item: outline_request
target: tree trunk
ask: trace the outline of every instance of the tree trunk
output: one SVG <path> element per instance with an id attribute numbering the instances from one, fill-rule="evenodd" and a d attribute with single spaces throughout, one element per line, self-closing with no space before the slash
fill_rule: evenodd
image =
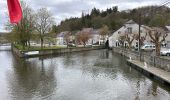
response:
<path id="1" fill-rule="evenodd" d="M 103 43 L 101 44 L 104 44 L 104 34 L 103 37 Z"/>
<path id="2" fill-rule="evenodd" d="M 30 39 L 28 42 L 28 46 L 30 49 Z"/>
<path id="3" fill-rule="evenodd" d="M 43 49 L 43 38 L 41 38 L 41 49 Z"/>
<path id="4" fill-rule="evenodd" d="M 86 43 L 83 43 L 83 44 L 85 48 Z"/>
<path id="5" fill-rule="evenodd" d="M 130 47 L 132 47 L 132 43 L 129 43 L 129 50 L 131 51 L 132 48 Z"/>
<path id="6" fill-rule="evenodd" d="M 26 50 L 25 49 L 24 43 L 22 43 L 22 44 L 22 49 Z"/>
<path id="7" fill-rule="evenodd" d="M 155 43 L 156 49 L 156 56 L 160 56 L 160 43 Z"/>
<path id="8" fill-rule="evenodd" d="M 67 43 L 67 49 L 68 47 L 68 41 Z"/>

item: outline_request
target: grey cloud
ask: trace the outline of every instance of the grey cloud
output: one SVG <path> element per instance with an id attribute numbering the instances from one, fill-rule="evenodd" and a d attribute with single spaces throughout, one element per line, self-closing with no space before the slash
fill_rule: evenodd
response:
<path id="1" fill-rule="evenodd" d="M 36 10 L 42 7 L 47 7 L 52 13 L 56 19 L 56 20 L 58 23 L 62 20 L 66 18 L 73 17 L 80 17 L 81 15 L 82 10 L 89 11 L 94 7 L 98 8 L 102 10 L 104 10 L 107 8 L 114 6 L 118 6 L 119 10 L 132 9 L 132 8 L 144 6 L 149 5 L 158 5 L 166 1 L 168 0 L 165 0 L 131 0 L 25 0 L 29 6 L 30 5 L 34 10 Z M 7 16 L 1 13 L 7 12 L 6 11 L 6 0 L 1 0 L 0 13 L 0 27 L 3 28 L 2 27 L 7 20 L 6 17 Z M 0 30 L 1 31 L 2 29 L 1 28 Z"/>

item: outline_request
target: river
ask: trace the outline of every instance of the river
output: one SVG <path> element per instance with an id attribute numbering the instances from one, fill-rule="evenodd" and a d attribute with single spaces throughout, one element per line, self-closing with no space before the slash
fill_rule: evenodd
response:
<path id="1" fill-rule="evenodd" d="M 53 100 L 170 100 L 170 87 L 163 85 L 162 84 L 144 76 L 144 75 L 140 73 L 126 64 L 126 60 L 121 55 L 115 54 L 110 51 L 106 50 L 96 50 L 92 51 L 73 53 L 61 55 L 36 58 L 24 59 L 20 59 L 16 57 L 9 51 L 0 51 L 0 100 Z"/>

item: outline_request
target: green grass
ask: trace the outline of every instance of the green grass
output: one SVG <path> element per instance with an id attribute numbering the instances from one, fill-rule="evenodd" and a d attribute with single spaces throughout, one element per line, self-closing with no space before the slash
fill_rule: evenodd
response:
<path id="1" fill-rule="evenodd" d="M 23 46 L 19 44 L 15 44 L 14 46 L 18 49 L 22 51 L 33 51 L 46 50 L 57 49 L 66 48 L 66 47 L 61 46 L 57 46 L 43 47 L 41 50 L 41 47 L 31 46 L 30 47 L 26 46 L 23 48 Z"/>
<path id="2" fill-rule="evenodd" d="M 15 47 L 20 50 L 24 52 L 25 51 L 35 51 L 48 50 L 57 49 L 68 48 L 64 46 L 57 46 L 43 47 L 41 50 L 41 47 L 33 46 L 29 46 L 31 47 L 25 46 L 23 49 L 23 46 L 19 44 L 14 44 Z M 68 47 L 71 48 L 85 48 L 83 47 L 85 46 L 81 47 Z M 92 48 L 90 47 L 85 47 L 86 48 Z"/>

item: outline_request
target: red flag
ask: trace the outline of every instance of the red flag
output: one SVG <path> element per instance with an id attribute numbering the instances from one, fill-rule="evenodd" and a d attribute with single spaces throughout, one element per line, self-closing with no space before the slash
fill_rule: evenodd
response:
<path id="1" fill-rule="evenodd" d="M 22 10 L 20 4 L 18 0 L 7 0 L 9 13 L 10 18 L 10 22 L 13 23 L 17 23 L 21 20 L 22 16 Z"/>

